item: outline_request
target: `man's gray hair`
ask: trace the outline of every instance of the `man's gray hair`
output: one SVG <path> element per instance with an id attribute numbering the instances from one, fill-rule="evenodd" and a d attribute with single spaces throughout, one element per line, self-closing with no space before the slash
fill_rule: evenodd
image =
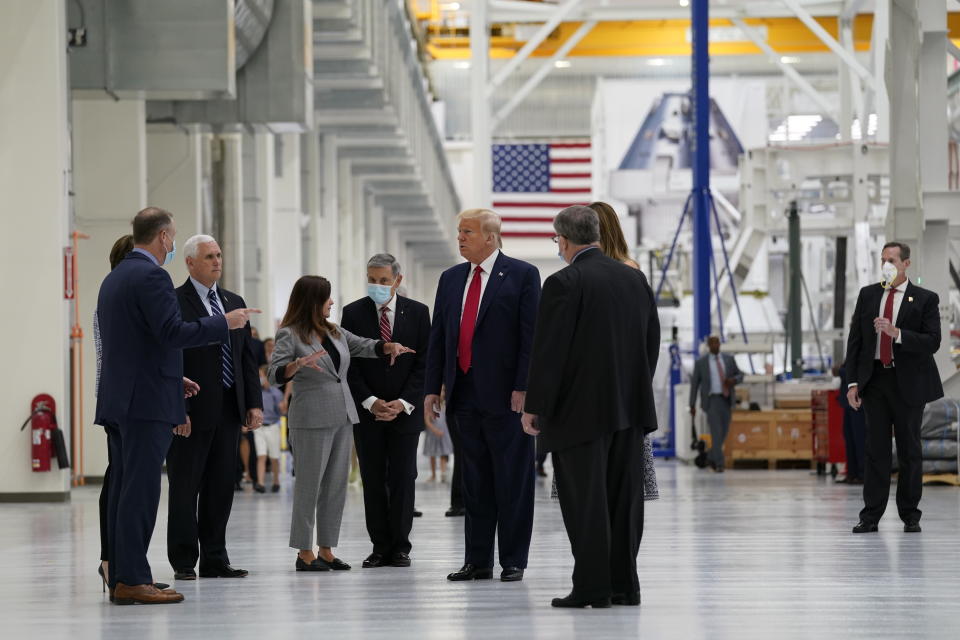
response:
<path id="1" fill-rule="evenodd" d="M 183 251 L 186 258 L 196 258 L 197 256 L 199 245 L 217 241 L 212 236 L 203 234 L 198 234 L 189 238 L 185 243 Z"/>
<path id="2" fill-rule="evenodd" d="M 367 268 L 377 268 L 390 267 L 393 275 L 395 277 L 399 275 L 401 271 L 401 265 L 393 255 L 386 253 L 379 253 L 370 258 L 367 264 Z"/>
<path id="3" fill-rule="evenodd" d="M 599 217 L 591 207 L 580 205 L 575 205 L 566 208 L 559 212 L 555 218 L 553 224 L 554 228 L 559 235 L 564 237 L 574 245 L 589 245 L 600 241 Z"/>

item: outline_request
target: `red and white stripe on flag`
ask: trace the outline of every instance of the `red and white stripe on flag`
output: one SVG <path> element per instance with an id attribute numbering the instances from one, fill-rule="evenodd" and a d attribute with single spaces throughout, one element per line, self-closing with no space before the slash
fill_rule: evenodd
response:
<path id="1" fill-rule="evenodd" d="M 501 215 L 503 222 L 502 234 L 506 237 L 535 238 L 551 238 L 554 234 L 552 220 L 560 210 L 573 204 L 589 204 L 592 188 L 592 167 L 591 146 L 589 142 L 561 143 L 549 143 L 549 174 L 548 189 L 534 192 L 524 191 L 501 191 L 493 193 L 493 208 Z M 498 184 L 504 184 L 505 180 L 498 180 Z"/>

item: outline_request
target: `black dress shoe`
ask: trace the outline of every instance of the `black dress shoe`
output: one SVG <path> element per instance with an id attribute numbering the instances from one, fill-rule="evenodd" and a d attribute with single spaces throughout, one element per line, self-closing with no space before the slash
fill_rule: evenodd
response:
<path id="1" fill-rule="evenodd" d="M 904 523 L 904 532 L 911 533 L 916 533 L 921 532 L 921 528 L 918 521 L 909 521 Z"/>
<path id="2" fill-rule="evenodd" d="M 329 570 L 340 571 L 350 570 L 352 566 L 335 557 L 330 561 L 328 561 L 323 558 L 318 556 L 314 563 L 319 564 L 325 564 Z"/>
<path id="3" fill-rule="evenodd" d="M 524 574 L 524 569 L 517 567 L 506 567 L 501 573 L 500 580 L 503 582 L 507 582 L 522 581 Z"/>
<path id="4" fill-rule="evenodd" d="M 330 568 L 325 564 L 319 564 L 315 561 L 308 563 L 306 562 L 298 556 L 295 563 L 296 571 L 313 572 L 323 572 L 330 571 Z"/>
<path id="5" fill-rule="evenodd" d="M 224 565 L 223 566 L 211 568 L 201 568 L 198 575 L 203 578 L 242 578 L 247 576 L 249 572 L 246 570 L 233 568 L 231 565 Z"/>
<path id="6" fill-rule="evenodd" d="M 362 568 L 377 568 L 387 566 L 386 558 L 381 554 L 374 552 L 362 561 Z"/>
<path id="7" fill-rule="evenodd" d="M 273 493 L 277 493 L 281 490 L 281 485 L 277 484 L 274 484 L 271 489 L 272 494 Z"/>
<path id="8" fill-rule="evenodd" d="M 461 569 L 455 572 L 448 574 L 447 579 L 450 581 L 466 581 L 473 580 L 492 579 L 492 568 L 480 568 L 470 564 L 465 564 Z"/>
<path id="9" fill-rule="evenodd" d="M 414 509 L 411 515 L 415 518 L 422 517 L 423 515 L 422 511 L 415 509 Z"/>
<path id="10" fill-rule="evenodd" d="M 390 561 L 390 566 L 395 567 L 409 567 L 411 564 L 411 560 L 408 554 L 403 552 L 397 552 L 392 555 Z"/>
<path id="11" fill-rule="evenodd" d="M 454 517 L 465 516 L 466 511 L 465 507 L 450 507 L 445 513 L 445 517 Z"/>
<path id="12" fill-rule="evenodd" d="M 632 592 L 628 593 L 614 593 L 611 597 L 611 602 L 613 605 L 632 606 L 638 606 L 641 602 L 641 597 L 639 592 Z"/>
<path id="13" fill-rule="evenodd" d="M 857 525 L 853 527 L 852 532 L 856 534 L 862 533 L 877 532 L 878 530 L 878 526 L 876 523 L 872 523 L 866 522 L 861 520 Z"/>
<path id="14" fill-rule="evenodd" d="M 174 577 L 175 580 L 197 580 L 197 575 L 194 569 L 190 568 L 184 569 L 176 569 Z"/>
<path id="15" fill-rule="evenodd" d="M 552 607 L 563 608 L 583 608 L 587 607 L 598 608 L 611 608 L 611 598 L 607 597 L 598 599 L 584 599 L 577 597 L 573 593 L 563 598 L 554 598 L 551 603 Z"/>
<path id="16" fill-rule="evenodd" d="M 851 478 L 848 478 L 846 483 L 849 485 L 863 485 L 864 483 L 863 479 L 859 477 L 855 477 Z"/>
<path id="17" fill-rule="evenodd" d="M 258 493 L 264 494 L 266 491 L 266 489 L 264 485 L 255 482 L 254 486 L 254 490 Z"/>

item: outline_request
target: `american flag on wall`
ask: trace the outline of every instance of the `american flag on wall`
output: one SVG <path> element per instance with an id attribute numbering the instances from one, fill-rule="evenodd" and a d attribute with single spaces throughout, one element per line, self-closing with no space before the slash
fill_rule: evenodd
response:
<path id="1" fill-rule="evenodd" d="M 503 237 L 548 238 L 554 235 L 552 220 L 561 209 L 576 204 L 589 204 L 591 191 L 591 146 L 589 142 L 559 142 L 542 144 L 493 144 L 493 209 L 501 215 L 503 222 Z"/>

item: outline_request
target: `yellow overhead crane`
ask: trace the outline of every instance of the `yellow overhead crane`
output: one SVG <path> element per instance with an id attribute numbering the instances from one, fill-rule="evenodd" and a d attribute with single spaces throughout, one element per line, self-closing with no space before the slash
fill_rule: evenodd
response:
<path id="1" fill-rule="evenodd" d="M 658 56 L 690 56 L 690 19 L 665 19 L 661 20 L 612 21 L 599 22 L 572 50 L 568 57 Z M 465 60 L 470 58 L 469 30 L 468 26 L 458 26 L 443 17 L 437 0 L 431 0 L 431 11 L 413 11 L 425 36 L 427 51 L 432 58 L 440 60 Z M 821 53 L 830 51 L 825 44 L 797 18 L 744 18 L 745 24 L 765 30 L 768 43 L 777 53 Z M 518 25 L 511 23 L 496 23 L 491 25 L 490 54 L 491 58 L 510 58 L 526 43 L 517 37 Z M 531 57 L 550 57 L 581 26 L 581 22 L 562 22 L 533 53 Z M 710 53 L 715 56 L 763 54 L 753 42 L 719 38 L 711 42 Z M 870 47 L 873 19 L 872 14 L 861 14 L 855 17 L 853 28 L 854 49 L 866 52 Z M 948 13 L 948 29 L 952 39 L 960 39 L 960 13 Z M 817 22 L 834 37 L 838 38 L 837 17 L 816 17 Z M 710 20 L 711 28 L 734 28 L 730 20 L 719 18 Z"/>

